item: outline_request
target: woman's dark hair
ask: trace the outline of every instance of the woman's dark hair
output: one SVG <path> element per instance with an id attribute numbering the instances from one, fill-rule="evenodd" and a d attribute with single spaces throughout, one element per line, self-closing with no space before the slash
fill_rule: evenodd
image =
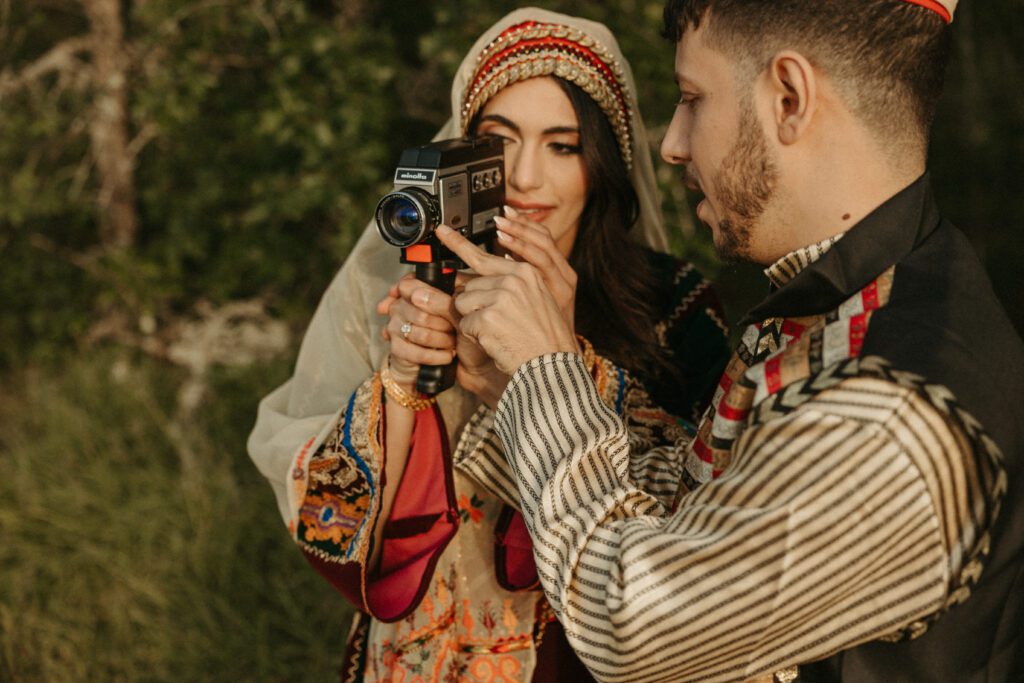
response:
<path id="1" fill-rule="evenodd" d="M 561 79 L 556 80 L 569 99 L 578 118 L 582 154 L 587 173 L 588 197 L 579 222 L 579 228 L 569 261 L 578 276 L 575 317 L 577 332 L 591 341 L 599 352 L 620 366 L 645 375 L 660 374 L 672 367 L 659 344 L 656 332 L 659 311 L 654 306 L 660 300 L 655 273 L 646 250 L 629 235 L 639 216 L 639 202 L 611 124 L 596 102 L 574 83 Z"/>
<path id="2" fill-rule="evenodd" d="M 611 124 L 594 100 L 575 84 L 556 77 L 558 83 L 569 99 L 578 119 L 581 151 L 587 175 L 588 197 L 579 220 L 579 227 L 569 262 L 578 275 L 575 313 L 576 331 L 591 341 L 599 353 L 622 367 L 646 377 L 674 375 L 674 367 L 659 343 L 656 330 L 660 312 L 656 306 L 663 298 L 658 295 L 657 276 L 646 249 L 629 236 L 639 214 L 639 202 Z M 469 126 L 470 133 L 475 132 L 480 114 Z"/>

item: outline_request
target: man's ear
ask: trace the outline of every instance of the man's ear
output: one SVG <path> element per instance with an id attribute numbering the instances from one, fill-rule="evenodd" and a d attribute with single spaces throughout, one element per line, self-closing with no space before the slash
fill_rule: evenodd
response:
<path id="1" fill-rule="evenodd" d="M 772 59 L 768 70 L 766 87 L 772 102 L 772 120 L 776 127 L 779 141 L 783 144 L 793 144 L 805 135 L 818 109 L 818 74 L 805 56 L 793 50 L 785 50 L 776 54 Z"/>

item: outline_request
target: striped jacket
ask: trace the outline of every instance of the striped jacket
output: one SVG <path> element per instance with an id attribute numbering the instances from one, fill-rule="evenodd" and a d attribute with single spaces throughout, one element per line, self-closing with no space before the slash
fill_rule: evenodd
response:
<path id="1" fill-rule="evenodd" d="M 775 675 L 786 680 L 1009 680 L 1020 668 L 1022 608 L 1013 588 L 1020 579 L 1022 540 L 1018 470 L 1024 421 L 1024 351 L 962 234 L 939 218 L 925 175 L 832 244 L 821 245 L 772 269 L 777 290 L 757 309 L 685 456 L 686 466 L 675 504 L 668 507 L 630 483 L 628 443 L 623 426 L 599 399 L 578 357 L 559 353 L 536 358 L 519 369 L 499 403 L 495 424 L 508 457 L 475 464 L 494 487 L 518 489 L 544 588 L 574 647 L 598 679 L 613 681 L 742 680 Z M 959 633 L 967 623 L 979 631 L 970 639 Z"/>

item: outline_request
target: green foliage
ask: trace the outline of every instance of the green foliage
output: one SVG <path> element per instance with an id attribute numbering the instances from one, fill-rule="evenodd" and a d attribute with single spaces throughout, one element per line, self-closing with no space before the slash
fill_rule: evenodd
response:
<path id="1" fill-rule="evenodd" d="M 175 3 L 146 3 L 136 16 L 140 45 L 158 54 L 152 76 L 139 83 L 135 116 L 154 125 L 160 134 L 144 151 L 139 166 L 140 203 L 147 228 L 140 251 L 141 259 L 155 266 L 146 281 L 157 300 L 185 304 L 200 295 L 221 301 L 263 292 L 314 295 L 364 223 L 381 188 L 382 170 L 393 156 L 387 142 L 395 114 L 383 106 L 395 70 L 388 62 L 386 46 L 373 31 L 346 31 L 337 17 L 317 15 L 304 3 L 245 2 L 209 5 L 176 21 L 168 19 Z M 379 51 L 382 58 L 369 65 L 365 55 Z"/>
<path id="2" fill-rule="evenodd" d="M 0 402 L 0 598 L 0 681 L 225 681 L 332 680 L 338 668 L 350 609 L 305 562 L 287 537 L 268 486 L 245 455 L 244 444 L 258 398 L 287 373 L 287 364 L 217 373 L 209 400 L 187 424 L 175 417 L 175 394 L 181 378 L 150 362 L 108 352 L 70 362 L 62 375 L 28 372 L 13 378 Z"/>
<path id="3" fill-rule="evenodd" d="M 98 188 L 83 122 L 90 112 L 90 89 L 66 84 L 86 77 L 83 64 L 59 82 L 45 79 L 5 100 L 5 115 L 0 118 L 0 168 L 13 170 L 0 176 L 0 258 L 20 265 L 18 273 L 0 276 L 0 295 L 17 303 L 0 311 L 1 368 L 35 357 L 55 357 L 113 305 L 166 322 L 201 297 L 218 302 L 264 294 L 289 315 L 304 317 L 367 220 L 398 153 L 392 142 L 401 111 L 391 104 L 397 67 L 390 36 L 366 25 L 367 13 L 345 10 L 345 3 L 239 1 L 220 3 L 185 3 L 168 0 L 135 4 L 129 25 L 132 133 L 141 151 L 135 160 L 136 205 L 142 226 L 136 248 L 126 253 L 94 253 L 84 264 L 80 254 L 99 245 L 95 203 Z M 28 47 L 82 36 L 81 20 L 55 19 L 46 8 L 24 11 L 22 50 L 6 50 L 13 68 L 25 67 L 39 52 Z"/>

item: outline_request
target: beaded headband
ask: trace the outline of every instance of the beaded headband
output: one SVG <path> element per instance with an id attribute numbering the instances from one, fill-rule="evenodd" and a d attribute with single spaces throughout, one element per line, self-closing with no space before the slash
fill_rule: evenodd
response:
<path id="1" fill-rule="evenodd" d="M 464 134 L 472 119 L 494 95 L 510 84 L 536 77 L 552 75 L 576 84 L 597 103 L 611 124 L 627 168 L 631 167 L 632 157 L 631 149 L 632 131 L 628 89 L 622 67 L 609 50 L 581 30 L 559 24 L 534 21 L 527 21 L 506 29 L 479 54 L 474 72 L 463 94 L 461 113 L 462 129 Z"/>
<path id="2" fill-rule="evenodd" d="M 947 24 L 952 22 L 954 12 L 959 0 L 906 0 L 906 1 L 929 9 L 937 13 L 945 20 Z"/>

